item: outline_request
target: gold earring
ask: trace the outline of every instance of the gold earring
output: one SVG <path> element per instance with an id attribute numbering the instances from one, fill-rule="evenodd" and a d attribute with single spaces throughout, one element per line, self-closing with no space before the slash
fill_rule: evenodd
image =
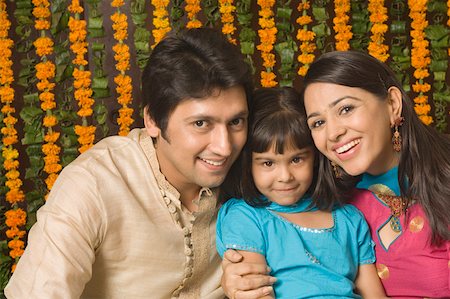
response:
<path id="1" fill-rule="evenodd" d="M 338 166 L 335 162 L 331 161 L 330 162 L 330 163 L 333 169 L 333 171 L 335 178 L 340 179 L 342 176 L 341 172 Z"/>
<path id="2" fill-rule="evenodd" d="M 404 119 L 403 117 L 400 117 L 396 119 L 394 123 L 394 132 L 392 137 L 392 141 L 393 147 L 396 152 L 400 152 L 401 150 L 402 143 L 402 139 L 401 135 L 399 131 L 399 126 L 400 128 L 403 123 Z"/>

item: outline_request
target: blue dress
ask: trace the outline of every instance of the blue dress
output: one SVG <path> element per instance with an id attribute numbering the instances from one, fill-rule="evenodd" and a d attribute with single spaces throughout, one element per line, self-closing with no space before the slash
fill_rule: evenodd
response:
<path id="1" fill-rule="evenodd" d="M 220 209 L 217 222 L 217 250 L 222 257 L 226 249 L 235 249 L 259 253 L 265 256 L 267 263 L 272 269 L 271 275 L 277 278 L 274 288 L 276 298 L 362 298 L 354 292 L 354 281 L 360 264 L 375 263 L 374 244 L 371 238 L 369 228 L 362 215 L 354 206 L 348 205 L 332 210 L 333 224 L 332 228 L 312 229 L 298 226 L 278 215 L 273 203 L 267 207 L 252 207 L 240 199 L 230 199 Z M 310 199 L 301 199 L 302 203 L 310 203 Z"/>

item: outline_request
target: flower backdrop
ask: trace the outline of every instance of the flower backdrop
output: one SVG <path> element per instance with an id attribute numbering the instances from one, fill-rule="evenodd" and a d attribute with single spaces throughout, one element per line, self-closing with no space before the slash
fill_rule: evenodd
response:
<path id="1" fill-rule="evenodd" d="M 114 134 L 125 135 L 135 126 L 141 126 L 140 91 L 140 72 L 153 48 L 168 32 L 182 28 L 213 27 L 220 29 L 232 43 L 238 46 L 253 71 L 256 86 L 270 87 L 290 85 L 299 88 L 310 64 L 322 53 L 334 50 L 345 51 L 351 49 L 364 51 L 391 66 L 414 102 L 416 112 L 422 122 L 449 134 L 450 75 L 448 69 L 450 50 L 450 1 L 414 0 L 375 0 L 365 1 L 334 0 L 303 1 L 280 0 L 84 0 L 0 0 L 0 99 L 1 103 L 0 126 L 2 136 L 0 166 L 0 295 L 25 247 L 28 230 L 35 221 L 36 210 L 43 204 L 61 169 L 103 137 Z"/>

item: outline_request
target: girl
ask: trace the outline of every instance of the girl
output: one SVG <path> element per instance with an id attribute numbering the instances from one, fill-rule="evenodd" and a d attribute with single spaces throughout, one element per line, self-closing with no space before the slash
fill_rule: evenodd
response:
<path id="1" fill-rule="evenodd" d="M 334 196 L 318 198 L 309 196 L 316 183 L 315 151 L 309 130 L 306 124 L 305 114 L 298 95 L 292 88 L 259 89 L 254 95 L 254 105 L 251 110 L 248 140 L 243 152 L 243 172 L 238 192 L 242 199 L 231 199 L 220 208 L 217 225 L 217 248 L 220 255 L 230 248 L 236 249 L 242 254 L 245 262 L 268 265 L 277 279 L 272 296 L 279 298 L 308 298 L 318 296 L 330 298 L 380 298 L 385 296 L 374 266 L 374 251 L 368 227 L 361 213 L 352 205 L 342 205 L 341 199 Z"/>
<path id="2" fill-rule="evenodd" d="M 371 56 L 358 52 L 331 52 L 323 55 L 311 65 L 305 78 L 304 101 L 309 126 L 316 146 L 326 157 L 320 155 L 319 168 L 320 177 L 314 195 L 324 199 L 337 193 L 343 183 L 353 180 L 349 175 L 358 177 L 357 188 L 371 190 L 358 192 L 353 202 L 363 213 L 370 227 L 375 246 L 378 272 L 388 296 L 406 298 L 450 298 L 450 229 L 450 141 L 448 137 L 439 134 L 432 128 L 423 124 L 416 115 L 413 105 L 389 68 Z"/>

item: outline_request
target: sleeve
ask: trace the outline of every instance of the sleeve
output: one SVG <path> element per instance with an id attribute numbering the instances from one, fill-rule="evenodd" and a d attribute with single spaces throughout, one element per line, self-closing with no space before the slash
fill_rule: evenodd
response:
<path id="1" fill-rule="evenodd" d="M 372 240 L 369 227 L 361 211 L 359 211 L 356 207 L 351 205 L 347 205 L 346 208 L 349 215 L 351 215 L 351 220 L 356 229 L 356 237 L 358 248 L 359 264 L 371 264 L 376 262 L 375 254 L 375 249 L 374 251 L 375 244 Z"/>
<path id="2" fill-rule="evenodd" d="M 90 173 L 78 167 L 67 166 L 61 173 L 54 185 L 45 204 L 37 213 L 37 221 L 30 231 L 28 238 L 28 244 L 23 255 L 20 260 L 14 273 L 5 290 L 7 298 L 21 299 L 34 298 L 80 298 L 86 283 L 90 280 L 92 272 L 92 265 L 95 259 L 95 250 L 99 245 L 104 228 L 105 213 L 98 195 L 95 180 Z"/>
<path id="3" fill-rule="evenodd" d="M 376 261 L 374 248 L 375 244 L 372 239 L 368 225 L 362 214 L 359 210 L 355 209 L 359 217 L 358 243 L 359 247 L 359 264 L 372 264 Z"/>
<path id="4" fill-rule="evenodd" d="M 228 249 L 234 249 L 248 251 L 258 253 L 265 255 L 265 243 L 262 229 L 257 209 L 246 204 L 243 200 L 237 199 L 231 199 L 223 205 L 219 211 L 216 230 L 216 241 L 217 251 L 222 258 L 224 253 Z"/>

